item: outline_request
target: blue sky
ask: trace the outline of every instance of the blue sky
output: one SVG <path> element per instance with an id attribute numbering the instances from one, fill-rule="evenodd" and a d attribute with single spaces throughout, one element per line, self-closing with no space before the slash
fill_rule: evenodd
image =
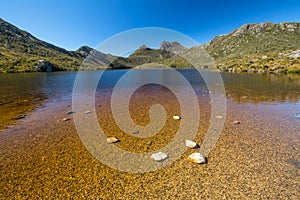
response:
<path id="1" fill-rule="evenodd" d="M 210 0 L 187 0 L 183 1 L 153 0 L 93 0 L 89 1 L 79 0 L 51 0 L 47 1 L 37 0 L 0 0 L 0 17 L 22 29 L 29 32 L 38 38 L 69 50 L 74 50 L 83 45 L 95 47 L 104 40 L 120 32 L 135 28 L 148 27 L 160 27 L 172 29 L 188 35 L 194 39 L 199 43 L 207 42 L 217 35 L 229 32 L 245 23 L 273 22 L 274 23 L 290 21 L 296 22 L 300 22 L 300 0 L 286 0 L 282 1 L 274 0 L 270 1 L 256 0 L 242 1 L 244 0 L 228 0 L 224 1 Z"/>

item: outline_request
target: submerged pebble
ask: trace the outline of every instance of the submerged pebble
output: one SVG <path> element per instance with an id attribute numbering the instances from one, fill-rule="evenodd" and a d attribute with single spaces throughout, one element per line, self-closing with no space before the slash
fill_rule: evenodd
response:
<path id="1" fill-rule="evenodd" d="M 151 159 L 152 157 L 155 161 L 160 162 L 165 160 L 168 156 L 167 154 L 162 152 L 157 152 L 159 153 L 155 153 L 151 155 Z"/>
<path id="2" fill-rule="evenodd" d="M 85 111 L 84 114 L 88 114 L 92 113 L 92 111 Z"/>
<path id="3" fill-rule="evenodd" d="M 63 118 L 63 121 L 68 121 L 72 119 L 69 118 Z"/>
<path id="4" fill-rule="evenodd" d="M 182 118 L 179 116 L 175 116 L 177 115 L 173 116 L 173 119 L 176 120 L 180 120 Z"/>
<path id="5" fill-rule="evenodd" d="M 190 140 L 186 140 L 186 141 L 185 145 L 190 148 L 195 148 L 199 147 L 197 143 Z"/>
<path id="6" fill-rule="evenodd" d="M 189 161 L 197 164 L 202 164 L 206 163 L 206 159 L 202 154 L 198 153 L 194 153 L 190 155 L 189 154 L 188 159 Z"/>
<path id="7" fill-rule="evenodd" d="M 300 169 L 300 162 L 292 158 L 291 158 L 286 161 L 291 164 L 295 167 L 295 168 Z"/>
<path id="8" fill-rule="evenodd" d="M 107 141 L 109 144 L 119 142 L 120 140 L 118 138 L 114 137 L 111 137 L 107 138 Z"/>
<path id="9" fill-rule="evenodd" d="M 74 112 L 70 110 L 71 111 L 67 111 L 66 114 L 74 114 L 76 112 Z"/>
<path id="10" fill-rule="evenodd" d="M 27 116 L 25 115 L 20 115 L 15 118 L 15 119 L 20 120 L 18 119 L 23 119 Z"/>
<path id="11" fill-rule="evenodd" d="M 216 118 L 221 119 L 223 119 L 223 116 L 217 115 Z"/>
<path id="12" fill-rule="evenodd" d="M 300 114 L 294 114 L 293 117 L 299 119 L 300 119 Z"/>
<path id="13" fill-rule="evenodd" d="M 240 121 L 236 120 L 235 120 L 234 119 L 233 124 L 237 124 L 235 125 L 240 124 Z"/>
<path id="14" fill-rule="evenodd" d="M 147 145 L 152 145 L 152 141 L 150 141 L 145 144 Z"/>

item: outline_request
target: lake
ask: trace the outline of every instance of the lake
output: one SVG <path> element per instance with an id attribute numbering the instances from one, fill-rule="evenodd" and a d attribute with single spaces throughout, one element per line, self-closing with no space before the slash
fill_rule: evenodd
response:
<path id="1" fill-rule="evenodd" d="M 76 114 L 66 114 L 72 109 L 72 95 L 76 72 L 0 74 L 0 154 L 0 198 L 71 198 L 104 198 L 123 199 L 134 198 L 140 199 L 151 198 L 175 199 L 194 198 L 275 198 L 297 199 L 300 194 L 299 180 L 300 158 L 300 96 L 300 76 L 283 76 L 268 74 L 240 74 L 222 73 L 226 94 L 226 116 L 219 116 L 225 122 L 219 139 L 207 156 L 208 164 L 198 165 L 188 162 L 186 156 L 198 150 L 192 149 L 186 150 L 173 162 L 161 169 L 143 173 L 134 173 L 124 172 L 100 162 L 89 152 L 77 133 Z M 92 102 L 98 121 L 106 135 L 118 137 L 121 141 L 113 145 L 123 150 L 136 153 L 157 151 L 173 141 L 180 126 L 184 119 L 177 124 L 171 117 L 180 113 L 180 102 L 176 99 L 176 95 L 166 87 L 155 84 L 149 84 L 138 88 L 130 98 L 129 109 L 133 122 L 141 126 L 147 126 L 151 120 L 148 113 L 151 105 L 160 104 L 166 108 L 166 121 L 164 126 L 157 134 L 147 138 L 140 138 L 136 135 L 126 134 L 115 121 L 111 106 L 112 92 L 120 78 L 131 70 L 113 70 L 104 72 L 95 92 L 95 102 Z M 201 147 L 211 121 L 212 96 L 217 94 L 209 91 L 203 80 L 196 70 L 183 69 L 179 71 L 190 83 L 196 95 L 200 111 L 199 126 L 194 139 Z M 159 77 L 162 82 L 171 82 L 178 91 L 186 91 L 180 81 L 174 80 L 174 76 L 169 77 L 170 70 L 135 70 L 123 84 L 125 99 L 128 84 L 137 79 L 143 82 Z M 98 76 L 94 71 L 83 72 L 88 77 Z M 185 102 L 191 102 L 192 96 L 186 96 Z M 237 119 L 241 124 L 233 124 Z M 115 160 L 114 155 L 107 160 Z M 84 98 L 86 105 L 91 104 Z M 92 79 L 85 81 L 89 84 Z M 64 122 L 64 118 L 71 119 Z"/>

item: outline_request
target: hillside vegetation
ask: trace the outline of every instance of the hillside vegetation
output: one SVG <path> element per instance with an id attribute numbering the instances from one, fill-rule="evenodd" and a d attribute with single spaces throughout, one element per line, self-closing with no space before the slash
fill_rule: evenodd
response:
<path id="1" fill-rule="evenodd" d="M 13 25 L 1 19 L 0 20 L 0 72 L 21 72 L 44 71 L 69 71 L 82 69 L 85 70 L 91 70 L 107 68 L 112 69 L 130 68 L 139 66 L 145 64 L 152 64 L 147 66 L 164 65 L 174 68 L 182 68 L 201 67 L 207 67 L 215 65 L 222 71 L 237 72 L 281 73 L 300 73 L 300 23 L 284 23 L 274 24 L 270 23 L 252 24 L 246 24 L 228 34 L 216 36 L 213 40 L 205 44 L 189 48 L 183 47 L 179 42 L 175 41 L 171 42 L 163 41 L 159 49 L 152 49 L 143 45 L 128 57 L 119 57 L 97 51 L 87 46 L 83 46 L 75 51 L 69 51 L 38 39 L 29 33 L 19 29 Z"/>
<path id="2" fill-rule="evenodd" d="M 284 73 L 288 72 L 293 73 L 299 73 L 300 71 L 299 64 L 300 52 L 296 50 L 300 50 L 300 23 L 281 23 L 277 24 L 267 23 L 263 23 L 259 24 L 246 24 L 228 34 L 215 37 L 212 41 L 205 45 L 206 50 L 216 59 L 218 66 L 221 70 L 238 72 L 247 71 L 253 72 L 254 71 L 261 72 Z"/>

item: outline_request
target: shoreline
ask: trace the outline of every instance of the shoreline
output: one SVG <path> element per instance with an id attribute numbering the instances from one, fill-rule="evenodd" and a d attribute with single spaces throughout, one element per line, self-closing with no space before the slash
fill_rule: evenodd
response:
<path id="1" fill-rule="evenodd" d="M 162 70 L 166 70 L 171 69 L 180 70 L 199 69 L 201 70 L 210 72 L 209 68 L 198 67 L 196 68 L 177 67 L 173 68 L 168 66 L 168 68 L 162 67 L 163 68 L 157 67 L 145 67 L 136 66 L 138 67 L 121 68 L 117 68 L 115 69 L 107 67 L 107 68 L 94 69 L 78 70 L 70 70 L 66 69 L 66 70 L 53 71 L 49 72 L 33 71 L 18 71 L 14 72 L 12 71 L 6 72 L 0 71 L 0 74 L 8 74 L 29 73 L 52 73 L 69 72 L 90 71 L 100 71 L 105 70 L 103 71 L 120 70 L 158 70 L 156 69 Z M 286 69 L 282 69 L 284 70 L 278 72 L 262 70 L 260 69 L 245 69 L 241 70 L 236 68 L 232 69 L 228 69 L 217 67 L 218 72 L 224 73 L 245 74 L 264 74 L 285 75 L 293 75 L 297 76 L 300 75 L 300 72 L 289 72 L 288 73 Z"/>

